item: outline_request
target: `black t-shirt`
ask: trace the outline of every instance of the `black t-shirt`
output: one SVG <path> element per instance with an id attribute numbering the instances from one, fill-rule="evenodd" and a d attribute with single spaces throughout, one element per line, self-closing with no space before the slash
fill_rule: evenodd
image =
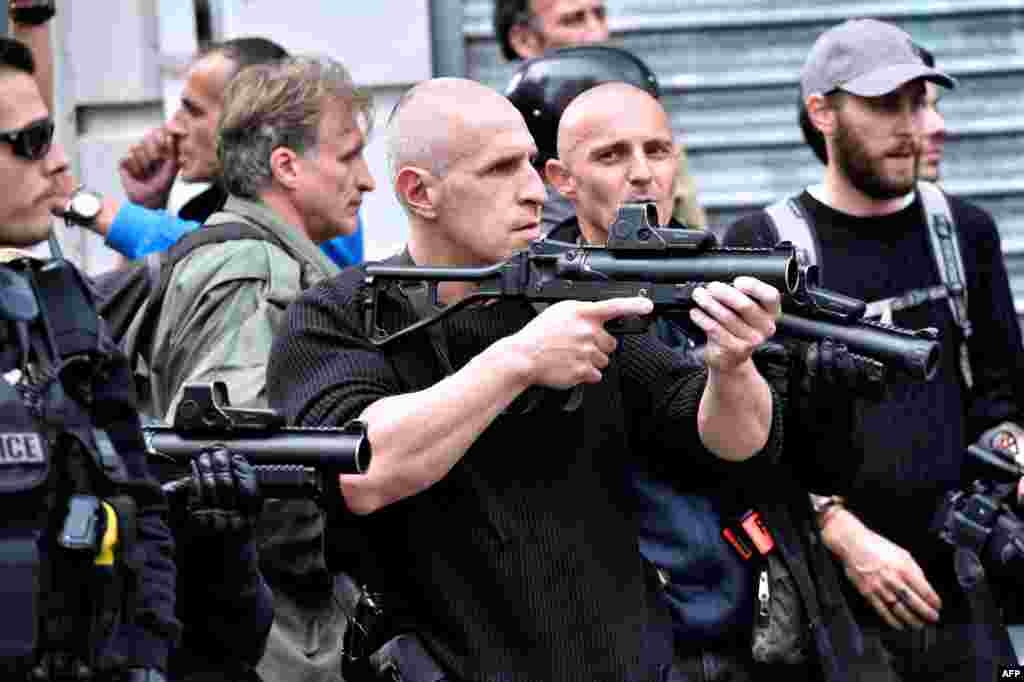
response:
<path id="1" fill-rule="evenodd" d="M 937 373 L 931 382 L 891 382 L 887 399 L 879 403 L 859 402 L 852 443 L 822 456 L 863 458 L 863 462 L 851 490 L 821 491 L 846 493 L 849 507 L 871 528 L 910 551 L 944 601 L 944 618 L 950 618 L 952 604 L 959 604 L 949 549 L 929 534 L 929 527 L 943 492 L 961 486 L 966 445 L 992 424 L 1016 416 L 1021 376 L 1021 336 L 1008 284 L 996 227 L 989 214 L 967 202 L 951 197 L 952 214 L 958 229 L 968 287 L 969 312 L 974 332 L 969 346 L 974 388 L 967 389 L 960 378 L 958 362 L 958 330 L 945 298 L 893 313 L 893 324 L 907 328 L 937 327 L 942 337 L 942 355 Z M 821 250 L 818 255 L 822 286 L 871 302 L 942 283 L 931 252 L 920 199 L 894 214 L 859 218 L 832 209 L 805 192 L 799 197 L 817 234 Z M 729 227 L 724 242 L 729 245 L 772 246 L 775 233 L 765 212 L 757 212 Z M 859 598 L 861 613 L 877 617 Z"/>

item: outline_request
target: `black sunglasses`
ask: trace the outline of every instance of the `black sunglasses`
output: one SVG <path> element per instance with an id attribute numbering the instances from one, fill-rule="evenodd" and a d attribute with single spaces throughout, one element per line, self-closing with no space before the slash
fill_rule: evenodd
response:
<path id="1" fill-rule="evenodd" d="M 49 151 L 53 138 L 55 127 L 53 121 L 47 117 L 32 122 L 20 129 L 11 131 L 0 131 L 0 140 L 11 144 L 15 155 L 28 160 L 38 160 L 44 158 Z"/>

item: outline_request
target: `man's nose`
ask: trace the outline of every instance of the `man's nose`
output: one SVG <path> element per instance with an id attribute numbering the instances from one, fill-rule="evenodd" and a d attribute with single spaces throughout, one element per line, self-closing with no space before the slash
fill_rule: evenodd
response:
<path id="1" fill-rule="evenodd" d="M 527 174 L 520 195 L 521 200 L 525 202 L 534 203 L 542 205 L 546 198 L 546 191 L 544 183 L 536 169 L 531 164 L 527 164 Z"/>
<path id="2" fill-rule="evenodd" d="M 59 143 L 54 142 L 44 158 L 44 171 L 47 176 L 55 176 L 63 173 L 67 173 L 69 169 L 69 162 L 63 147 Z"/>
<path id="3" fill-rule="evenodd" d="M 368 165 L 364 157 L 360 156 L 358 172 L 359 174 L 358 185 L 361 191 L 366 192 L 370 192 L 376 190 L 376 184 Z"/>
<path id="4" fill-rule="evenodd" d="M 628 171 L 628 179 L 634 183 L 645 183 L 651 181 L 652 175 L 649 160 L 645 154 L 641 152 L 633 155 Z"/>
<path id="5" fill-rule="evenodd" d="M 180 119 L 182 113 L 181 109 L 178 109 L 168 122 L 166 126 L 167 130 L 173 135 L 179 137 L 185 134 L 184 128 Z"/>
<path id="6" fill-rule="evenodd" d="M 584 43 L 591 43 L 602 42 L 608 39 L 608 35 L 607 20 L 596 11 L 594 12 L 587 12 L 585 20 L 584 35 L 582 41 Z"/>
<path id="7" fill-rule="evenodd" d="M 936 109 L 930 109 L 927 115 L 927 124 L 926 131 L 929 137 L 944 139 L 946 135 L 946 129 L 944 117 Z"/>

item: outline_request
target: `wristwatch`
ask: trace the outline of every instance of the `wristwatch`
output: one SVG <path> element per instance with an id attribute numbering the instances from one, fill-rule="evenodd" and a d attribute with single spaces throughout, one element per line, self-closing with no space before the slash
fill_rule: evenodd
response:
<path id="1" fill-rule="evenodd" d="M 819 528 L 823 528 L 828 515 L 829 510 L 845 507 L 845 499 L 839 496 L 821 496 L 809 493 L 810 502 L 816 517 L 817 523 Z"/>
<path id="2" fill-rule="evenodd" d="M 92 225 L 102 208 L 102 195 L 98 193 L 80 187 L 74 191 L 65 207 L 63 217 L 68 222 L 87 227 Z"/>

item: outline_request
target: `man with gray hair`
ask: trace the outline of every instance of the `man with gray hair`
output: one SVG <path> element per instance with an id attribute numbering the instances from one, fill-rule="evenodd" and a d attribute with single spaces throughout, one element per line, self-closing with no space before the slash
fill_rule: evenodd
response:
<path id="1" fill-rule="evenodd" d="M 293 58 L 248 68 L 233 79 L 227 89 L 217 137 L 218 156 L 228 197 L 224 207 L 184 240 L 202 239 L 216 226 L 245 228 L 238 235 L 196 246 L 173 267 L 148 356 L 154 414 L 170 421 L 184 385 L 195 382 L 225 381 L 233 405 L 265 407 L 265 371 L 272 338 L 283 322 L 284 309 L 303 289 L 340 271 L 317 246 L 339 235 L 355 232 L 362 195 L 375 187 L 362 153 L 372 119 L 371 101 L 356 89 L 346 68 L 331 59 Z M 323 516 L 311 501 L 267 501 L 256 530 L 262 570 L 275 595 L 275 619 L 265 655 L 256 670 L 264 680 L 340 680 L 340 640 L 344 619 L 333 597 L 333 582 L 323 558 Z"/>

